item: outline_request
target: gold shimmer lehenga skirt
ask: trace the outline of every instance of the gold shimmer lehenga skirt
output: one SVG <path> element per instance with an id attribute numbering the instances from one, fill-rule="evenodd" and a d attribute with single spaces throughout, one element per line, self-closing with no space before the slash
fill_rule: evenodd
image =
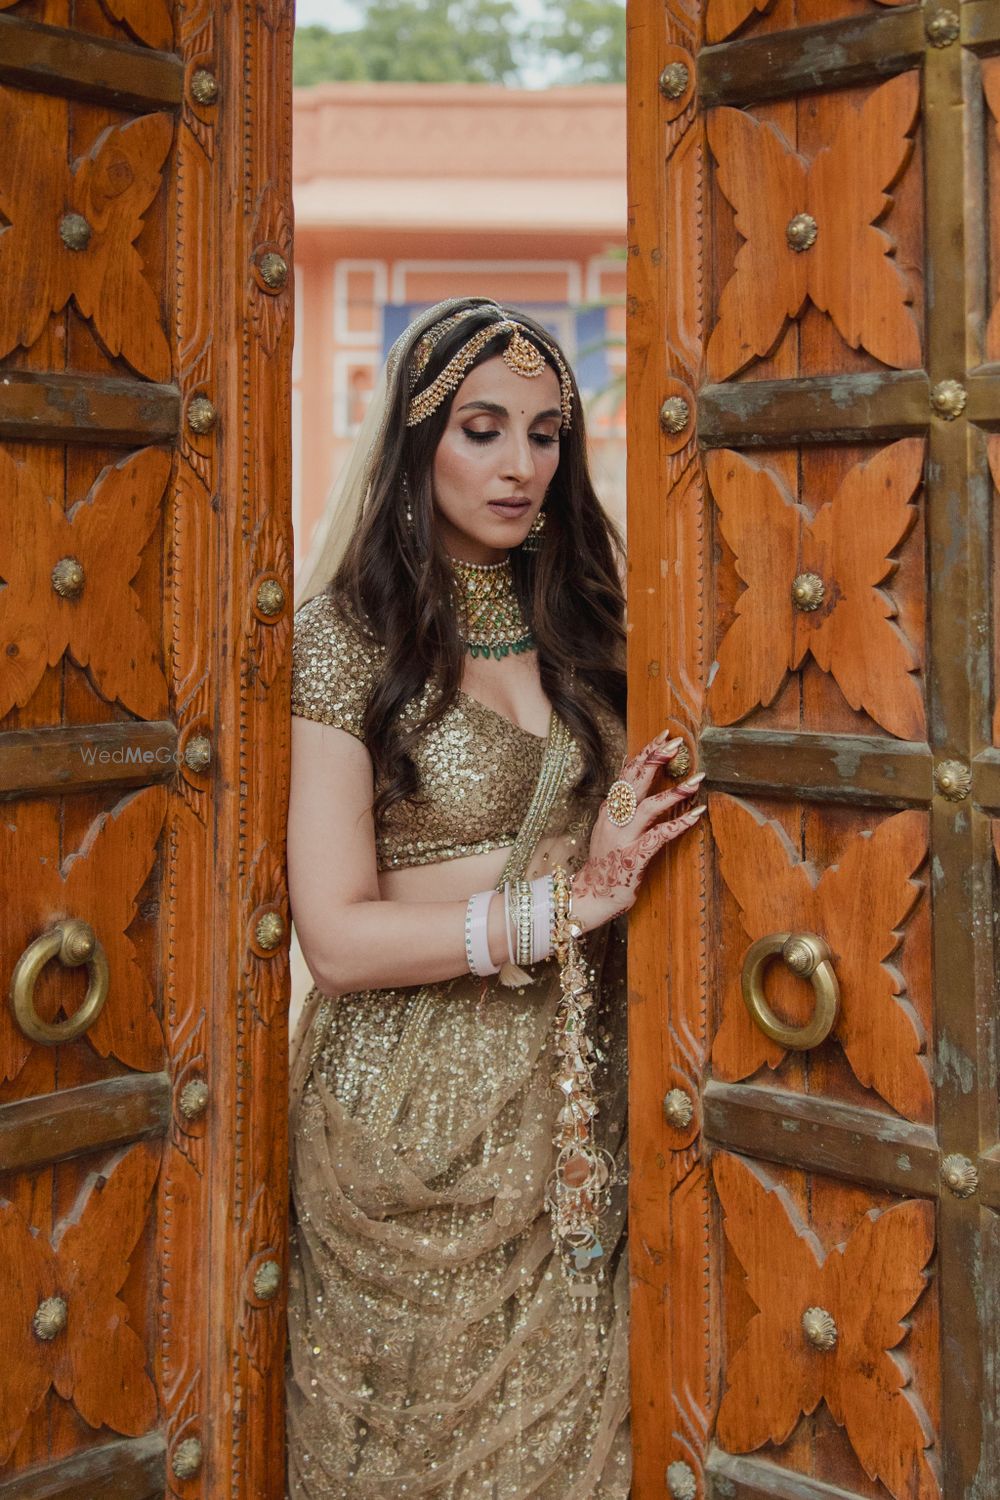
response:
<path id="1" fill-rule="evenodd" d="M 598 1137 L 619 1163 L 619 1181 L 603 1226 L 607 1270 L 590 1313 L 569 1293 L 553 1249 L 543 1190 L 554 1159 L 552 1141 L 558 1098 L 552 1084 L 552 1023 L 560 992 L 554 961 L 536 966 L 536 983 L 520 991 L 463 979 L 428 990 L 377 991 L 326 999 L 314 990 L 309 998 L 293 1073 L 293 1204 L 288 1395 L 288 1500 L 395 1500 L 403 1496 L 462 1500 L 626 1500 L 630 1486 L 627 1332 L 628 1275 L 624 1228 L 626 1157 L 626 1027 L 623 936 L 613 929 L 606 941 L 590 1033 L 603 1056 L 597 1072 Z"/>

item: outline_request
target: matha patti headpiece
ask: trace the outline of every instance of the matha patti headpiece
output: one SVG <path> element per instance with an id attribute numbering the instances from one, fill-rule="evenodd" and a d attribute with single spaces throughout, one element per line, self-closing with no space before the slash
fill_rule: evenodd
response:
<path id="1" fill-rule="evenodd" d="M 457 388 L 480 352 L 497 336 L 506 333 L 512 335 L 501 356 L 512 371 L 527 378 L 540 377 L 548 363 L 533 339 L 539 336 L 505 314 L 500 321 L 489 324 L 474 334 L 423 392 L 410 398 L 406 426 L 415 426 L 432 414 L 446 397 Z M 428 363 L 436 345 L 450 330 L 469 317 L 484 310 L 480 305 L 444 319 L 427 331 L 413 349 L 408 373 L 409 387 L 412 392 Z M 573 388 L 568 369 L 557 350 L 543 339 L 543 345 L 557 367 L 561 393 L 562 430 L 570 430 L 572 416 Z M 529 331 L 533 338 L 524 336 Z"/>
<path id="2" fill-rule="evenodd" d="M 441 320 L 430 327 L 417 342 L 410 355 L 407 374 L 409 390 L 413 392 L 426 368 L 434 349 L 443 337 L 461 322 L 483 311 L 484 305 L 480 304 L 460 311 Z M 498 313 L 502 313 L 502 309 L 494 308 Z M 492 309 L 494 304 L 485 304 Z"/>

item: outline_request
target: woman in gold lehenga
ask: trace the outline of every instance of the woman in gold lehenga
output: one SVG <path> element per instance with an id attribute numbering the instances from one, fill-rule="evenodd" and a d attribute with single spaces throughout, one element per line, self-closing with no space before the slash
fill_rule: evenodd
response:
<path id="1" fill-rule="evenodd" d="M 296 928 L 313 980 L 293 1055 L 293 1217 L 288 1406 L 290 1500 L 413 1496 L 615 1500 L 630 1493 L 624 1216 L 626 1051 L 622 937 L 613 919 L 630 907 L 649 860 L 697 819 L 696 780 L 657 793 L 653 780 L 678 747 L 663 736 L 623 766 L 623 608 L 616 541 L 588 478 L 579 394 L 558 346 L 534 320 L 476 297 L 438 305 L 396 343 L 308 573 L 295 621 L 289 875 Z"/>

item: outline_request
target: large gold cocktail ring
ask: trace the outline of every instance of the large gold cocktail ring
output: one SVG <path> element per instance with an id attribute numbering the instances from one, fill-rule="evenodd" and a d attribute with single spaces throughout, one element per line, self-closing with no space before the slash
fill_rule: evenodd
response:
<path id="1" fill-rule="evenodd" d="M 609 788 L 606 799 L 606 813 L 611 822 L 620 828 L 628 825 L 634 817 L 638 803 L 635 791 L 632 785 L 623 779 L 618 779 Z"/>

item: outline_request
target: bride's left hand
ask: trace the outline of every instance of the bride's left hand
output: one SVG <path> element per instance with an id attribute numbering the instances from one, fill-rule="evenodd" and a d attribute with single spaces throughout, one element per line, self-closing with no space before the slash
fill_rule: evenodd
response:
<path id="1" fill-rule="evenodd" d="M 661 849 L 692 827 L 706 811 L 705 806 L 684 807 L 696 793 L 703 779 L 703 772 L 659 793 L 650 793 L 658 771 L 674 758 L 682 742 L 665 731 L 635 756 L 627 760 L 618 779 L 627 782 L 636 794 L 636 811 L 625 826 L 615 824 L 607 814 L 607 801 L 603 802 L 591 836 L 588 858 L 573 880 L 573 911 L 586 930 L 599 926 L 632 907 L 649 864 Z"/>

